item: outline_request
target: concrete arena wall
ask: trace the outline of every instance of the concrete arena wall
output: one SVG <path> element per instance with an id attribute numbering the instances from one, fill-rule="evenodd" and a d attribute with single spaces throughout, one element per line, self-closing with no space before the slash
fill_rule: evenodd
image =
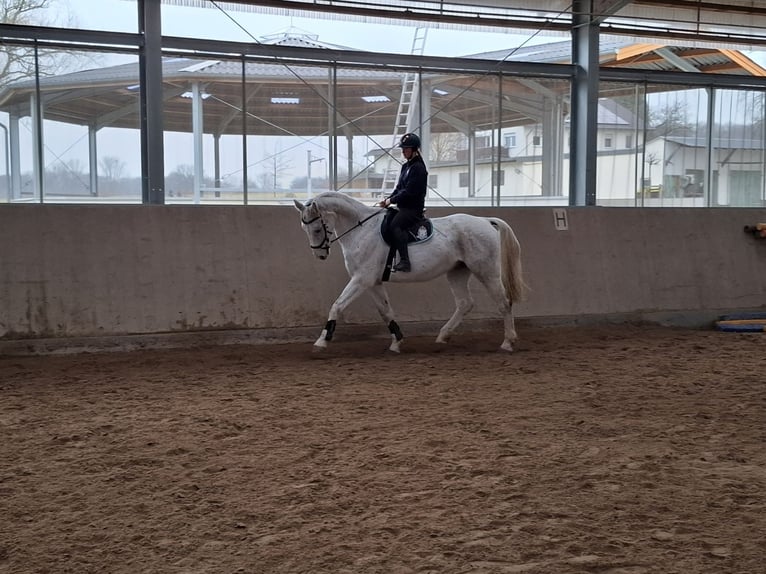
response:
<path id="1" fill-rule="evenodd" d="M 276 335 L 303 328 L 312 341 L 324 325 L 329 307 L 347 280 L 339 248 L 325 262 L 314 259 L 293 207 L 197 206 L 8 205 L 0 207 L 0 340 L 60 338 L 232 330 L 273 330 Z M 527 282 L 533 288 L 527 300 L 516 306 L 517 316 L 535 318 L 599 316 L 664 312 L 690 313 L 763 308 L 766 303 L 766 240 L 757 240 L 743 232 L 743 226 L 766 220 L 766 213 L 758 209 L 679 209 L 567 208 L 568 230 L 556 230 L 553 208 L 460 208 L 463 212 L 501 217 L 510 223 L 520 239 Z M 390 284 L 389 293 L 401 324 L 447 320 L 454 307 L 445 278 L 424 285 Z M 367 295 L 353 304 L 345 318 L 348 323 L 374 326 L 387 334 Z M 479 320 L 498 317 L 480 285 L 475 286 L 478 305 L 469 317 Z M 456 209 L 432 208 L 431 217 L 453 213 Z"/>

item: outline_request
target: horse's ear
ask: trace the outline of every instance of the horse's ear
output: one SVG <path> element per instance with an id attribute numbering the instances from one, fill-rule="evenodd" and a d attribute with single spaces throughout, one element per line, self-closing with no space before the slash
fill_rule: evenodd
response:
<path id="1" fill-rule="evenodd" d="M 294 202 L 296 209 L 302 212 L 304 208 L 304 206 L 301 202 L 296 199 L 294 199 Z"/>

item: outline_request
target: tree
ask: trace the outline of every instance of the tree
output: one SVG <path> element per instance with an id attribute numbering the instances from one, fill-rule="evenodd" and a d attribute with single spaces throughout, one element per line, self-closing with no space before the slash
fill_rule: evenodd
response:
<path id="1" fill-rule="evenodd" d="M 90 184 L 84 164 L 80 159 L 75 158 L 66 162 L 59 160 L 46 167 L 44 175 L 45 179 L 45 186 L 46 194 L 78 195 L 90 193 Z"/>
<path id="2" fill-rule="evenodd" d="M 49 26 L 54 25 L 69 27 L 76 27 L 76 22 L 68 15 L 63 16 L 66 22 L 56 22 L 55 16 L 61 14 L 52 8 L 61 3 L 60 0 L 0 0 L 0 24 Z M 34 77 L 35 73 L 35 51 L 33 46 L 20 46 L 4 43 L 0 48 L 0 89 L 7 85 L 22 79 Z M 49 76 L 58 74 L 71 65 L 73 57 L 78 61 L 82 56 L 59 50 L 50 50 L 40 49 L 38 53 L 38 71 L 41 76 Z"/>
<path id="3" fill-rule="evenodd" d="M 193 165 L 183 164 L 177 166 L 175 170 L 167 175 L 165 179 L 166 187 L 170 197 L 192 195 L 194 188 L 194 169 Z"/>
<path id="4" fill-rule="evenodd" d="M 99 161 L 102 175 L 109 180 L 116 181 L 120 179 L 124 176 L 126 165 L 120 158 L 113 156 L 105 156 Z"/>
<path id="5" fill-rule="evenodd" d="M 452 161 L 456 160 L 457 154 L 460 144 L 465 141 L 465 137 L 459 133 L 440 133 L 431 135 L 431 152 L 430 159 L 435 162 L 448 161 Z"/>
<path id="6" fill-rule="evenodd" d="M 266 168 L 264 172 L 260 173 L 257 177 L 258 187 L 265 190 L 275 191 L 281 187 L 281 180 L 285 173 L 293 167 L 290 158 L 283 153 L 280 146 L 275 145 L 273 153 L 264 157 L 261 163 L 265 164 Z"/>
<path id="7" fill-rule="evenodd" d="M 649 127 L 656 132 L 667 135 L 683 135 L 691 129 L 691 125 L 688 118 L 687 102 L 677 99 L 672 101 L 666 102 L 663 106 L 655 108 L 649 110 Z"/>

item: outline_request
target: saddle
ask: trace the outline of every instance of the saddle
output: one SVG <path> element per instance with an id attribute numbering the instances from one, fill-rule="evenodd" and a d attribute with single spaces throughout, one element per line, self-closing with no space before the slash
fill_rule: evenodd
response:
<path id="1" fill-rule="evenodd" d="M 392 239 L 391 232 L 391 221 L 398 211 L 394 208 L 388 208 L 380 228 L 381 235 L 385 243 L 390 247 L 382 277 L 382 281 L 388 281 L 390 277 L 393 262 L 396 252 Z M 413 224 L 407 231 L 408 244 L 421 243 L 426 241 L 432 237 L 433 233 L 433 226 L 431 220 L 424 216 Z"/>
<path id="2" fill-rule="evenodd" d="M 412 225 L 408 230 L 408 244 L 423 242 L 431 238 L 433 234 L 433 228 L 431 220 L 424 216 Z M 393 208 L 388 208 L 380 227 L 380 233 L 385 243 L 390 246 L 392 245 L 391 226 L 391 221 L 398 211 Z"/>

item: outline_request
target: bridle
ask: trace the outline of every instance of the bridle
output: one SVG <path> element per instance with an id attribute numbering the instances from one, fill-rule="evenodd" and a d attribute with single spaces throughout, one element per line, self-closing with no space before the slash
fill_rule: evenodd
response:
<path id="1" fill-rule="evenodd" d="M 329 251 L 330 246 L 333 241 L 330 236 L 330 233 L 326 223 L 322 217 L 321 212 L 318 216 L 306 222 L 301 216 L 301 222 L 305 225 L 309 225 L 313 223 L 318 220 L 321 222 L 324 235 L 323 239 L 321 241 L 318 245 L 314 245 L 310 244 L 310 248 L 315 250 L 320 249 L 325 249 Z"/>
<path id="2" fill-rule="evenodd" d="M 310 244 L 310 248 L 314 250 L 324 249 L 329 252 L 331 244 L 337 241 L 355 229 L 362 226 L 364 223 L 378 215 L 387 209 L 384 208 L 359 221 L 349 229 L 333 238 L 327 225 L 322 216 L 321 211 L 317 216 L 307 222 L 301 217 L 302 224 L 309 225 L 319 220 L 321 223 L 324 235 L 320 243 L 316 245 Z"/>

